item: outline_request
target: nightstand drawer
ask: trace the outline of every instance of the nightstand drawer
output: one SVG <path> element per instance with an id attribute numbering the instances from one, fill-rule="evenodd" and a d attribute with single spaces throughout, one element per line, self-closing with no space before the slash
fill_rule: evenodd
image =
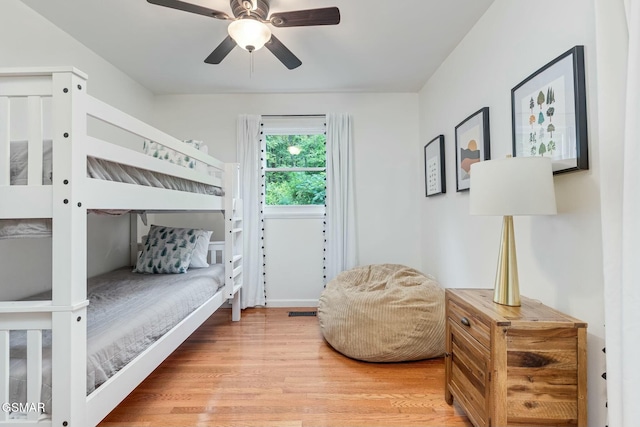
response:
<path id="1" fill-rule="evenodd" d="M 447 299 L 447 305 L 446 309 L 449 320 L 453 323 L 459 326 L 486 348 L 490 349 L 490 327 L 477 311 L 465 306 L 460 305 L 451 299 Z"/>
<path id="2" fill-rule="evenodd" d="M 455 398 L 463 401 L 468 409 L 468 416 L 476 426 L 483 426 L 488 425 L 487 414 L 487 402 L 489 383 L 489 351 L 483 347 L 462 328 L 449 319 L 450 356 L 450 389 Z"/>
<path id="3" fill-rule="evenodd" d="M 446 321 L 445 400 L 450 405 L 456 400 L 475 427 L 555 426 L 584 427 L 588 425 L 586 404 L 587 378 L 586 342 L 587 332 L 586 323 L 546 306 L 537 301 L 521 296 L 521 306 L 507 306 L 494 303 L 492 289 L 446 289 Z"/>

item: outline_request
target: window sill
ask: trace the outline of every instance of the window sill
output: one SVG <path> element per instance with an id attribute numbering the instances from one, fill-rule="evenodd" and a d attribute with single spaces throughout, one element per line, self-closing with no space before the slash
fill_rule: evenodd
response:
<path id="1" fill-rule="evenodd" d="M 268 206 L 264 208 L 264 219 L 322 219 L 325 215 L 325 206 L 321 205 L 291 205 L 289 206 Z"/>

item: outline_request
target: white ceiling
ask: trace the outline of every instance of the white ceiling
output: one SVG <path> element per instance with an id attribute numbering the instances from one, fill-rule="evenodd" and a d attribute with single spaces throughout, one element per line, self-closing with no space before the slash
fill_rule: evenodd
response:
<path id="1" fill-rule="evenodd" d="M 250 73 L 250 54 L 236 46 L 220 65 L 204 64 L 204 60 L 227 35 L 228 22 L 150 4 L 144 0 L 21 0 L 27 5 L 154 93 L 269 93 L 310 92 L 417 92 L 494 0 L 303 0 L 270 0 L 271 12 L 276 12 L 337 6 L 341 13 L 340 25 L 270 29 L 303 63 L 296 70 L 287 70 L 266 48 L 253 53 L 253 73 Z M 229 0 L 185 0 L 231 14 Z"/>

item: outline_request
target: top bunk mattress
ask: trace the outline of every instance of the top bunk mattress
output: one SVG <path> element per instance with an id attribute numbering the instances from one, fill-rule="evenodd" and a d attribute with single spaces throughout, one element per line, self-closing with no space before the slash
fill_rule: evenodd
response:
<path id="1" fill-rule="evenodd" d="M 87 176 L 92 178 L 174 190 L 219 196 L 225 195 L 222 188 L 150 171 L 116 163 L 92 157 L 87 157 Z M 28 167 L 28 141 L 12 141 L 10 145 L 10 185 L 27 185 Z M 43 184 L 49 186 L 52 182 L 53 173 L 52 166 L 52 140 L 44 140 L 43 147 Z"/>
<path id="2" fill-rule="evenodd" d="M 180 191 L 217 196 L 223 196 L 224 192 L 222 188 L 130 166 L 116 163 L 92 157 L 87 157 L 87 176 L 92 178 Z M 51 219 L 0 219 L 0 240 L 5 239 L 47 237 L 51 236 Z M 10 145 L 10 185 L 28 185 L 28 141 L 12 141 Z M 42 185 L 51 185 L 53 176 L 52 163 L 52 140 L 43 140 L 43 170 Z M 96 213 L 109 214 L 122 214 L 123 211 L 102 211 Z"/>
<path id="3" fill-rule="evenodd" d="M 224 268 L 222 264 L 213 264 L 207 268 L 189 269 L 185 274 L 141 274 L 131 272 L 131 268 L 121 269 L 88 279 L 87 296 L 90 303 L 87 309 L 87 394 L 92 392 L 192 312 L 212 297 L 224 283 Z M 10 340 L 10 402 L 26 402 L 26 333 L 13 331 Z M 51 401 L 51 331 L 43 331 L 43 378 L 41 402 L 49 409 Z M 50 300 L 50 292 L 34 296 L 28 300 Z"/>

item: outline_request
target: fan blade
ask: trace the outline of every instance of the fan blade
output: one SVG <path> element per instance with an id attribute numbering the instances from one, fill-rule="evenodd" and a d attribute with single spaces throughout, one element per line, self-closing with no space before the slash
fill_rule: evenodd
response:
<path id="1" fill-rule="evenodd" d="M 331 7 L 327 8 L 313 9 L 287 12 L 275 13 L 271 15 L 270 20 L 271 24 L 277 27 L 315 26 L 318 25 L 337 25 L 340 21 L 340 10 L 336 7 Z"/>
<path id="2" fill-rule="evenodd" d="M 231 52 L 236 45 L 236 42 L 228 35 L 205 60 L 204 62 L 210 64 L 220 64 L 223 59 Z"/>
<path id="3" fill-rule="evenodd" d="M 272 33 L 271 39 L 264 46 L 271 51 L 287 68 L 291 70 L 297 68 L 302 64 L 300 60 L 278 39 Z"/>
<path id="4" fill-rule="evenodd" d="M 196 5 L 191 3 L 184 2 L 179 0 L 147 0 L 149 3 L 157 5 L 193 13 L 215 18 L 225 20 L 231 19 L 228 15 L 223 12 Z"/>

